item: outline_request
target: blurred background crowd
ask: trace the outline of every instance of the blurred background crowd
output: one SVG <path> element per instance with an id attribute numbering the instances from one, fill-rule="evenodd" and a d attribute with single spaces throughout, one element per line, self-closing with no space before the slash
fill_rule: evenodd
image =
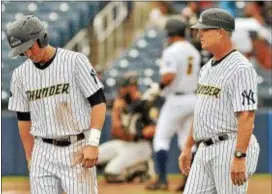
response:
<path id="1" fill-rule="evenodd" d="M 10 49 L 6 36 L 7 27 L 13 19 L 22 15 L 33 14 L 43 20 L 50 37 L 50 44 L 57 47 L 62 47 L 81 52 L 87 55 L 104 85 L 104 89 L 108 103 L 108 112 L 110 112 L 118 92 L 118 79 L 128 72 L 137 72 L 139 90 L 144 93 L 152 84 L 160 82 L 159 68 L 162 51 L 167 46 L 164 26 L 168 18 L 180 18 L 188 27 L 185 37 L 200 51 L 203 65 L 212 57 L 210 53 L 201 50 L 201 46 L 196 31 L 188 28 L 197 21 L 201 11 L 211 7 L 223 8 L 236 17 L 236 29 L 232 37 L 235 48 L 247 56 L 254 66 L 258 75 L 259 110 L 264 111 L 266 115 L 271 115 L 272 99 L 272 63 L 271 59 L 272 53 L 272 39 L 271 35 L 272 13 L 272 1 L 247 2 L 243 1 L 210 1 L 186 2 L 180 1 L 138 2 L 134 1 L 126 2 L 97 1 L 83 2 L 72 1 L 68 2 L 54 2 L 38 1 L 26 2 L 2 1 L 1 5 L 2 17 L 1 49 L 2 55 L 2 89 L 1 93 L 2 103 L 2 175 L 27 175 L 25 163 L 19 164 L 19 159 L 24 157 L 20 142 L 14 117 L 7 109 L 10 82 L 12 71 L 26 59 L 21 56 L 11 60 L 7 57 Z M 259 172 L 268 172 L 269 167 L 268 154 L 264 151 L 262 165 L 263 169 L 259 168 Z M 111 138 L 110 131 L 110 123 L 106 122 L 102 142 Z M 261 120 L 259 127 L 272 131 L 271 126 Z M 272 137 L 268 141 L 263 141 L 265 147 L 271 145 Z M 262 136 L 267 137 L 266 131 Z"/>

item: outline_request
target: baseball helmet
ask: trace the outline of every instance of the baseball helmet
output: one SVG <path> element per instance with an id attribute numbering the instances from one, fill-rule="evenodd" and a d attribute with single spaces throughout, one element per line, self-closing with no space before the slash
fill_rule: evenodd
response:
<path id="1" fill-rule="evenodd" d="M 166 32 L 168 37 L 176 36 L 180 36 L 184 37 L 185 35 L 186 25 L 181 20 L 177 19 L 169 19 L 166 24 L 165 29 Z"/>
<path id="2" fill-rule="evenodd" d="M 40 47 L 44 47 L 48 45 L 49 44 L 49 40 L 48 35 L 43 24 L 38 18 L 38 17 L 31 15 L 27 15 L 19 18 L 12 22 L 8 28 L 7 33 L 8 41 L 11 48 L 10 55 L 9 53 L 10 58 L 14 57 L 21 54 L 27 50 L 32 47 L 36 40 L 37 40 L 38 43 Z"/>
<path id="3" fill-rule="evenodd" d="M 119 88 L 120 87 L 124 87 L 132 85 L 137 85 L 138 83 L 138 74 L 135 72 L 126 72 L 118 81 Z"/>
<path id="4" fill-rule="evenodd" d="M 216 8 L 211 8 L 202 12 L 197 23 L 190 28 L 196 29 L 200 29 L 198 30 L 205 29 L 217 29 L 221 28 L 226 30 L 227 31 L 234 31 L 235 29 L 235 22 L 234 18 L 231 14 L 226 11 L 222 9 Z"/>

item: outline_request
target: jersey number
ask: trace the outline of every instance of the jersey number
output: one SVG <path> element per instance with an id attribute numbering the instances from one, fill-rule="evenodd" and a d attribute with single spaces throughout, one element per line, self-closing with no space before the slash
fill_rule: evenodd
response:
<path id="1" fill-rule="evenodd" d="M 188 56 L 188 63 L 187 72 L 186 70 L 187 75 L 191 75 L 193 71 L 193 63 L 194 59 L 191 55 L 189 58 Z"/>
<path id="2" fill-rule="evenodd" d="M 94 71 L 92 68 L 91 75 L 93 78 L 96 84 L 98 84 L 95 71 Z"/>

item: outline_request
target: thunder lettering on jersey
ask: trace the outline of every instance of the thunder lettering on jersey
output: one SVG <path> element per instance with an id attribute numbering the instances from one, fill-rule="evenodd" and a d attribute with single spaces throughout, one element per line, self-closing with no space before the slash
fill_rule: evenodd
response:
<path id="1" fill-rule="evenodd" d="M 256 110 L 257 108 L 257 75 L 252 65 L 242 54 L 237 51 L 233 51 L 217 64 L 212 66 L 211 60 L 204 66 L 202 68 L 199 75 L 197 90 L 197 97 L 194 115 L 194 139 L 198 141 L 208 139 L 226 133 L 237 133 L 237 122 L 236 113 L 241 111 Z"/>
<path id="2" fill-rule="evenodd" d="M 60 94 L 69 94 L 69 83 L 64 83 L 66 84 L 59 84 L 48 87 L 43 88 L 35 90 L 26 91 L 27 97 L 29 101 L 39 100 L 40 99 L 49 97 Z"/>
<path id="3" fill-rule="evenodd" d="M 87 57 L 81 53 L 71 51 L 64 49 L 58 48 L 55 56 L 49 63 L 42 65 L 33 64 L 31 60 L 27 60 L 21 65 L 15 69 L 12 75 L 10 90 L 11 94 L 8 108 L 13 111 L 24 112 L 30 112 L 32 125 L 31 130 L 31 135 L 47 138 L 54 138 L 77 134 L 90 128 L 90 117 L 91 107 L 87 99 L 89 97 L 103 87 L 103 85 L 97 77 L 95 72 Z"/>
<path id="4" fill-rule="evenodd" d="M 216 87 L 205 85 L 198 84 L 197 87 L 197 94 L 200 95 L 205 95 L 212 96 L 218 98 L 219 98 L 220 93 L 221 89 Z"/>

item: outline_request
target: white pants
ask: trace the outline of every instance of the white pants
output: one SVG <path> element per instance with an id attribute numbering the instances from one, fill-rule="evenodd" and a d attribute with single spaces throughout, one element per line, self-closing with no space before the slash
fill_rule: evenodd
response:
<path id="1" fill-rule="evenodd" d="M 180 149 L 182 150 L 193 118 L 193 115 L 196 98 L 195 94 L 190 94 L 186 95 L 175 95 L 167 97 L 167 98 L 161 110 L 158 121 L 154 138 L 153 145 L 155 152 L 160 150 L 164 150 L 168 151 L 170 148 L 170 144 L 173 137 L 177 132 L 178 138 L 178 144 Z"/>
<path id="2" fill-rule="evenodd" d="M 146 161 L 150 159 L 152 156 L 152 149 L 149 141 L 145 140 L 140 141 L 136 142 L 132 142 L 120 140 L 111 140 L 100 145 L 99 148 L 99 155 L 98 164 L 106 163 L 107 162 L 108 163 L 105 169 L 106 174 L 107 173 L 114 174 L 120 175 L 126 169 L 140 162 Z"/>
<path id="3" fill-rule="evenodd" d="M 79 164 L 75 165 L 74 162 L 76 153 L 81 150 L 85 143 L 85 141 L 83 140 L 65 147 L 61 147 L 46 143 L 39 139 L 35 139 L 34 147 L 32 154 L 32 160 L 30 168 L 30 185 L 32 194 L 62 194 L 62 190 L 68 194 L 98 194 L 97 188 L 96 171 L 95 167 L 89 169 L 83 168 Z"/>
<path id="4" fill-rule="evenodd" d="M 185 194 L 246 194 L 247 192 L 248 182 L 241 186 L 237 186 L 232 183 L 231 176 L 231 166 L 234 155 L 236 144 L 236 138 L 222 141 L 207 147 L 201 143 L 200 145 L 191 168 L 184 193 Z M 259 145 L 254 135 L 252 135 L 248 149 L 247 153 L 246 162 L 247 177 L 252 176 L 256 169 L 259 153 Z"/>

